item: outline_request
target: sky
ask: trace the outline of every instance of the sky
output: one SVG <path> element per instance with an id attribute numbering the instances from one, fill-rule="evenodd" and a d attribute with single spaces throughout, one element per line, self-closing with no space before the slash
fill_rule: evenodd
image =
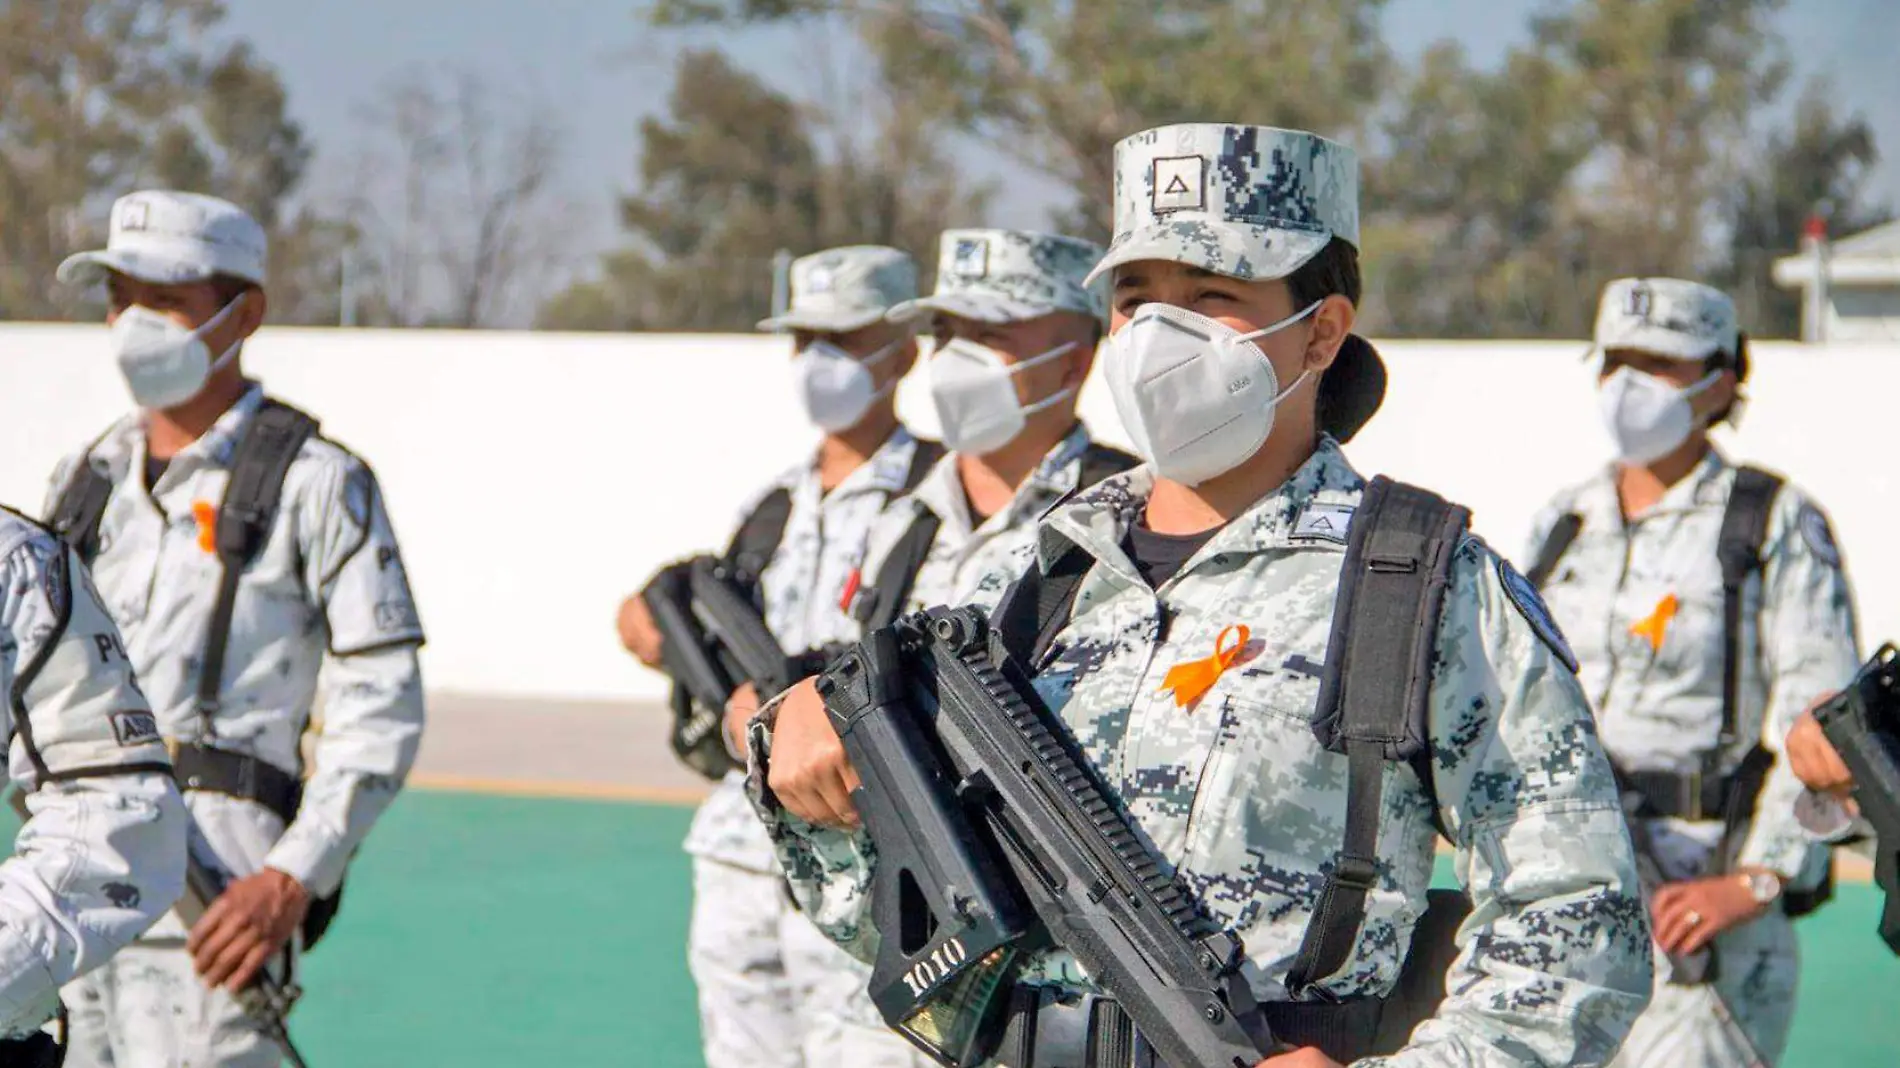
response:
<path id="1" fill-rule="evenodd" d="M 615 244 L 613 197 L 635 185 L 640 117 L 662 111 L 675 57 L 685 46 L 716 41 L 744 65 L 794 94 L 811 91 L 797 82 L 810 36 L 776 30 L 660 32 L 643 25 L 637 0 L 227 0 L 229 30 L 247 38 L 278 68 L 288 87 L 291 108 L 317 149 L 309 191 L 317 199 L 341 196 L 353 177 L 351 161 L 362 140 L 361 110 L 378 87 L 409 74 L 447 67 L 483 71 L 548 103 L 566 128 L 568 153 L 564 181 L 583 243 L 604 249 Z M 1874 177 L 1871 193 L 1900 208 L 1900 0 L 1790 0 L 1778 18 L 1799 78 L 1826 73 L 1841 104 L 1868 119 L 1887 157 Z M 1493 62 L 1526 36 L 1526 21 L 1539 0 L 1392 0 L 1386 14 L 1387 44 L 1408 60 L 1439 39 L 1457 38 L 1477 63 Z M 989 177 L 1003 178 L 1006 192 L 995 201 L 990 226 L 1039 226 L 1057 191 L 1048 181 L 998 162 Z"/>

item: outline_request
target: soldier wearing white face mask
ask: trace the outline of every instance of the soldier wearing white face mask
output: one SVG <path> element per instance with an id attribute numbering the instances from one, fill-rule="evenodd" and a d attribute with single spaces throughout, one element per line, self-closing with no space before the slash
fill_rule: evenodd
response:
<path id="1" fill-rule="evenodd" d="M 759 328 L 790 333 L 798 402 L 822 436 L 815 452 L 765 488 L 747 509 L 725 558 L 754 585 L 765 623 L 783 650 L 795 654 L 849 638 L 857 628 L 846 608 L 860 583 L 870 525 L 892 500 L 911 489 L 942 453 L 937 443 L 920 441 L 901 425 L 895 411 L 895 388 L 917 359 L 911 328 L 886 319 L 892 307 L 916 297 L 916 268 L 908 254 L 882 246 L 851 246 L 803 256 L 791 265 L 791 308 Z M 877 1020 L 853 961 L 824 939 L 791 904 L 764 829 L 745 799 L 742 774 L 729 774 L 699 809 L 685 844 L 694 868 L 694 902 L 687 957 L 698 990 L 705 1061 L 710 1068 L 910 1068 L 916 1055 L 900 1038 L 860 1022 Z M 624 646 L 650 667 L 662 667 L 662 642 L 643 600 L 637 594 L 623 604 L 618 625 Z M 749 684 L 733 697 L 733 707 L 751 708 L 758 702 Z"/>
<path id="2" fill-rule="evenodd" d="M 273 399 L 242 373 L 241 349 L 265 319 L 265 236 L 255 220 L 224 200 L 186 193 L 147 190 L 115 203 L 107 249 L 74 255 L 59 268 L 63 282 L 107 285 L 111 344 L 137 409 L 64 463 L 52 478 L 51 523 L 91 565 L 103 600 L 124 633 L 125 647 L 170 746 L 192 818 L 192 850 L 226 885 L 190 930 L 175 912 L 104 968 L 68 988 L 74 1046 L 68 1064 L 122 1068 L 186 1064 L 199 1068 L 277 1065 L 281 1052 L 232 997 L 265 967 L 286 982 L 334 908 L 348 861 L 400 788 L 417 751 L 424 714 L 417 651 L 423 639 L 395 537 L 375 478 L 364 461 L 316 433 L 316 420 Z M 312 768 L 305 768 L 301 748 L 322 677 L 324 718 Z"/>
<path id="3" fill-rule="evenodd" d="M 1531 574 L 1574 644 L 1605 748 L 1617 768 L 1634 840 L 1645 861 L 1648 902 L 1659 952 L 1655 994 L 1616 1063 L 1628 1066 L 1717 1066 L 1774 1063 L 1785 1046 L 1795 1000 L 1796 944 L 1790 918 L 1813 906 L 1824 859 L 1803 833 L 1794 806 L 1802 791 L 1783 756 L 1784 740 L 1801 710 L 1851 677 L 1858 662 L 1851 589 L 1825 516 L 1806 494 L 1765 471 L 1731 463 L 1710 443 L 1710 429 L 1732 417 L 1749 365 L 1730 298 L 1704 285 L 1663 277 L 1612 281 L 1603 294 L 1594 338 L 1602 356 L 1599 404 L 1619 459 L 1596 477 L 1560 493 L 1534 526 Z"/>

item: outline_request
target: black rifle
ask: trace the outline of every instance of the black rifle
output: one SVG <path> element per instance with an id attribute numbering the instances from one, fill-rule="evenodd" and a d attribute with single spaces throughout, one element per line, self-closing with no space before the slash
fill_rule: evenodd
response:
<path id="1" fill-rule="evenodd" d="M 1892 951 L 1900 956 L 1900 652 L 1887 643 L 1861 668 L 1847 688 L 1815 710 L 1815 718 L 1854 778 L 1853 796 L 1861 815 L 1874 829 L 1875 880 L 1885 893 L 1885 905 L 1878 932 Z"/>
<path id="2" fill-rule="evenodd" d="M 716 780 L 737 767 L 727 751 L 722 728 L 726 703 L 737 686 L 750 681 L 762 702 L 822 666 L 825 652 L 788 656 L 772 634 L 747 584 L 720 558 L 699 556 L 664 567 L 640 593 L 661 636 L 664 671 L 675 682 L 669 702 L 675 717 L 669 741 L 678 758 L 705 777 Z"/>
<path id="3" fill-rule="evenodd" d="M 978 609 L 932 609 L 875 632 L 835 660 L 818 682 L 828 713 L 863 784 L 853 799 L 879 854 L 872 892 L 872 920 L 882 938 L 869 989 L 886 1022 L 945 1065 L 967 1068 L 993 1056 L 1014 976 L 1028 953 L 1054 944 L 1065 949 L 1114 997 L 1161 1062 L 1173 1068 L 1252 1068 L 1274 1044 L 1240 973 L 1241 945 L 1205 918 L 1139 838 L 1057 718 L 1046 708 Z"/>
<path id="4" fill-rule="evenodd" d="M 669 740 L 673 751 L 683 763 L 707 778 L 717 780 L 736 767 L 725 745 L 721 728 L 725 705 L 735 686 L 693 610 L 689 580 L 690 561 L 672 564 L 658 572 L 640 594 L 660 635 L 664 671 L 673 681 L 669 702 L 674 718 Z"/>

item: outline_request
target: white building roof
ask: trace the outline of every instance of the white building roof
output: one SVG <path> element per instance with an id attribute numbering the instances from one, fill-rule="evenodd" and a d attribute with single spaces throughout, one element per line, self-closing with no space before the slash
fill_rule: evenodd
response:
<path id="1" fill-rule="evenodd" d="M 1900 221 L 1894 221 L 1833 242 L 1828 249 L 1828 282 L 1832 285 L 1869 285 L 1900 284 Z M 1812 283 L 1814 271 L 1812 258 L 1804 253 L 1775 260 L 1773 275 L 1775 283 L 1784 288 L 1800 288 Z"/>

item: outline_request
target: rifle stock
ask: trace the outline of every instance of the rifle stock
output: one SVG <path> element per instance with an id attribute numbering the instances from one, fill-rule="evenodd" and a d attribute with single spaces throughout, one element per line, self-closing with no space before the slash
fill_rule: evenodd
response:
<path id="1" fill-rule="evenodd" d="M 976 609 L 935 609 L 874 633 L 835 661 L 818 683 L 829 714 L 863 783 L 854 800 L 880 856 L 872 890 L 874 923 L 882 936 L 871 982 L 872 995 L 888 1023 L 948 1066 L 966 1068 L 993 1056 L 998 1036 L 988 1022 L 1002 1007 L 1021 957 L 1050 943 L 1066 949 L 1127 1013 L 1160 1062 L 1176 1068 L 1251 1068 L 1274 1043 L 1240 974 L 1241 945 L 1202 916 L 1121 813 L 1109 792 Z"/>

